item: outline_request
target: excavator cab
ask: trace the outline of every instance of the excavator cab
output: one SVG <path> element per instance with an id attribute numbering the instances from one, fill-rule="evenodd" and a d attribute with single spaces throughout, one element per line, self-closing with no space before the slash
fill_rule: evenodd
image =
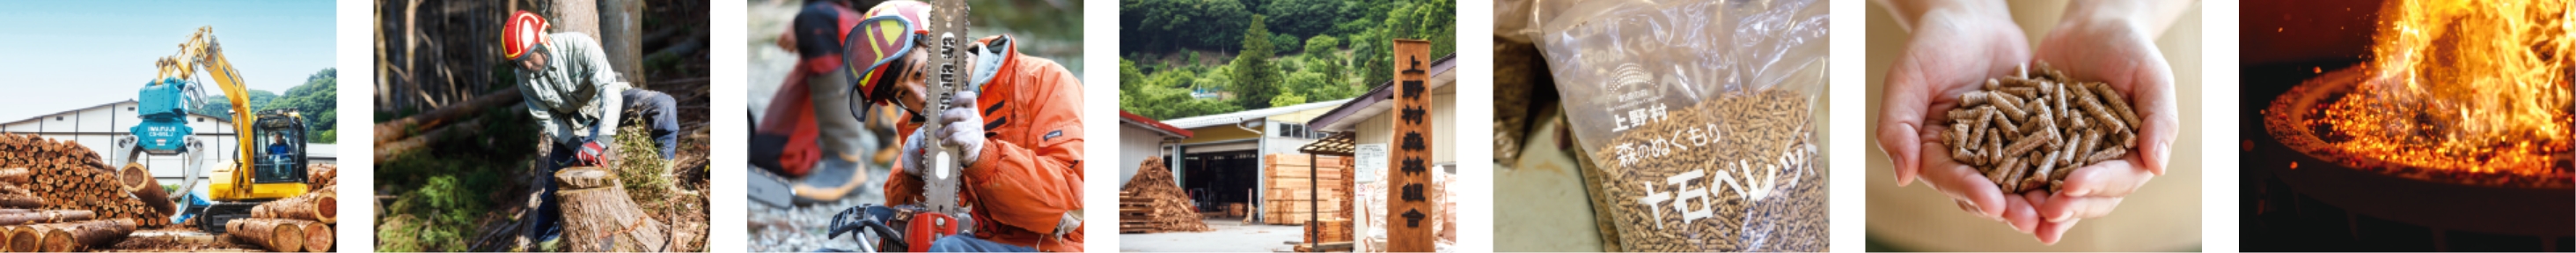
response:
<path id="1" fill-rule="evenodd" d="M 294 109 L 273 109 L 259 112 L 253 133 L 261 143 L 261 149 L 255 154 L 253 167 L 256 171 L 252 177 L 253 184 L 293 183 L 300 186 L 307 181 L 306 167 L 306 127 Z"/>
<path id="2" fill-rule="evenodd" d="M 306 194 L 308 189 L 306 144 L 304 140 L 307 130 L 303 120 L 297 111 L 290 109 L 273 109 L 258 112 L 248 134 L 255 142 L 252 150 L 243 150 L 249 161 L 237 161 L 234 165 L 214 168 L 213 183 L 209 188 L 211 203 L 195 210 L 204 221 L 199 222 L 200 230 L 221 233 L 225 221 L 248 217 L 251 208 L 264 202 Z"/>

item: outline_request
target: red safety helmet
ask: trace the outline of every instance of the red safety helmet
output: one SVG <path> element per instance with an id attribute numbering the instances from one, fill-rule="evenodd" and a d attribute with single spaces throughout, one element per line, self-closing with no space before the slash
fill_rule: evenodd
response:
<path id="1" fill-rule="evenodd" d="M 909 1 L 892 1 L 879 4 L 863 14 L 868 17 L 852 28 L 842 39 L 844 67 L 854 81 L 851 87 L 852 114 L 863 114 L 866 110 L 858 109 L 859 105 L 891 101 L 894 89 L 891 84 L 898 82 L 908 64 L 902 61 L 917 44 L 917 40 L 928 34 L 926 22 L 932 7 L 926 3 Z"/>
<path id="2" fill-rule="evenodd" d="M 546 30 L 548 25 L 544 18 L 532 12 L 521 10 L 513 13 L 507 21 L 503 36 L 505 58 L 509 60 L 517 60 L 526 53 L 544 44 L 546 40 Z"/>

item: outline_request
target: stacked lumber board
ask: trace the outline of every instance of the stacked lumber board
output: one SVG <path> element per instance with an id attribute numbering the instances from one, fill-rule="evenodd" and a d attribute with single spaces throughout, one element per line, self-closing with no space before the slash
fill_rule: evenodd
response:
<path id="1" fill-rule="evenodd" d="M 567 251 L 598 252 L 664 252 L 674 250 L 672 229 L 666 224 L 650 216 L 645 209 L 636 204 L 624 189 L 624 185 L 616 173 L 602 167 L 574 167 L 560 170 L 554 174 L 559 189 L 556 194 L 562 208 L 563 236 Z"/>
<path id="2" fill-rule="evenodd" d="M 1323 219 L 1348 219 L 1352 194 L 1349 174 L 1353 160 L 1349 157 L 1297 154 L 1273 154 L 1264 156 L 1263 193 L 1259 212 L 1260 220 L 1267 224 L 1280 225 L 1300 225 L 1313 218 L 1318 211 Z"/>
<path id="3" fill-rule="evenodd" d="M 310 164 L 307 169 L 309 186 L 308 193 L 260 204 L 250 209 L 251 218 L 232 220 L 224 224 L 229 237 L 238 242 L 280 252 L 334 252 L 336 233 L 336 196 L 336 164 Z"/>
<path id="4" fill-rule="evenodd" d="M 1121 233 L 1143 233 L 1205 231 L 1211 230 L 1205 223 L 1187 194 L 1179 188 L 1173 174 L 1161 157 L 1152 157 L 1140 164 L 1134 177 L 1121 188 L 1119 209 Z"/>
<path id="5" fill-rule="evenodd" d="M 1335 242 L 1345 242 L 1352 241 L 1352 235 L 1354 234 L 1353 221 L 1349 219 L 1338 219 L 1328 218 L 1318 222 L 1309 222 L 1305 224 L 1303 228 L 1304 234 L 1300 239 L 1326 243 Z"/>
<path id="6" fill-rule="evenodd" d="M 58 252 L 83 251 L 94 248 L 104 248 L 123 239 L 135 230 L 137 225 L 134 219 L 122 218 L 99 219 L 95 212 L 83 210 L 0 209 L 0 226 L 0 245 L 0 249 L 16 252 Z"/>
<path id="7" fill-rule="evenodd" d="M 75 142 L 57 141 L 32 135 L 0 134 L 0 167 L 13 171 L 23 168 L 26 172 L 19 174 L 0 173 L 0 183 L 10 187 L 0 187 L 0 195 L 18 196 L 32 196 L 42 202 L 33 208 L 60 210 L 85 210 L 94 212 L 98 220 L 127 219 L 139 226 L 156 227 L 169 225 L 167 209 L 151 202 L 168 202 L 161 199 L 147 200 L 134 194 L 142 191 L 159 192 L 161 187 L 146 176 L 132 182 L 116 167 L 107 165 L 95 152 Z M 27 204 L 25 201 L 10 204 Z M 23 197 L 14 200 L 28 200 Z"/>
<path id="8" fill-rule="evenodd" d="M 1159 231 L 1150 218 L 1152 200 L 1122 193 L 1117 211 L 1119 218 L 1119 233 L 1151 233 Z"/>

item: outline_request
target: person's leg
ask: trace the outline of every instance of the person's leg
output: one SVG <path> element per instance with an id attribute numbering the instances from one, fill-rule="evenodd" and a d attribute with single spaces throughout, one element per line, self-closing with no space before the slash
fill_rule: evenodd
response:
<path id="1" fill-rule="evenodd" d="M 660 150 L 660 155 L 667 160 L 676 156 L 678 125 L 676 114 L 676 101 L 670 96 L 661 92 L 642 89 L 628 89 L 621 94 L 629 104 L 627 109 L 637 111 L 636 115 L 641 115 L 650 133 Z"/>
<path id="2" fill-rule="evenodd" d="M 942 238 L 933 242 L 927 251 L 932 252 L 1038 252 L 1035 248 L 1013 245 L 976 238 L 971 232 Z"/>
<path id="3" fill-rule="evenodd" d="M 818 146 L 825 153 L 827 158 L 839 159 L 852 162 L 859 161 L 866 150 L 861 148 L 859 132 L 866 131 L 860 121 L 854 116 L 851 101 L 851 79 L 846 71 L 827 71 L 823 73 L 811 76 L 807 79 L 809 100 L 813 108 L 813 116 L 818 128 L 819 135 Z"/>
<path id="4" fill-rule="evenodd" d="M 799 200 L 823 202 L 850 197 L 850 193 L 863 188 L 864 183 L 868 180 L 862 158 L 868 149 L 864 143 L 864 127 L 853 115 L 849 104 L 850 80 L 846 71 L 827 71 L 806 77 L 807 97 L 817 131 L 815 145 L 823 154 L 809 173 L 798 181 L 794 189 Z"/>

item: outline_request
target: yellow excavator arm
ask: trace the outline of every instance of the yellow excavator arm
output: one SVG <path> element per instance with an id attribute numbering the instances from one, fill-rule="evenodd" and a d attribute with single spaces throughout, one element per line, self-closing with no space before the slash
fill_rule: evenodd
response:
<path id="1" fill-rule="evenodd" d="M 212 26 L 200 27 L 187 41 L 178 45 L 179 50 L 176 54 L 159 59 L 156 63 L 158 70 L 156 80 L 171 78 L 190 80 L 196 69 L 203 69 L 229 102 L 230 120 L 236 139 L 237 151 L 231 164 L 220 169 L 213 175 L 215 183 L 209 197 L 220 200 L 252 198 L 279 198 L 301 194 L 304 190 L 300 182 L 292 187 L 260 187 L 251 180 L 251 170 L 255 155 L 259 152 L 254 113 L 249 106 L 249 94 L 238 73 L 225 57 L 220 44 L 212 33 Z"/>

